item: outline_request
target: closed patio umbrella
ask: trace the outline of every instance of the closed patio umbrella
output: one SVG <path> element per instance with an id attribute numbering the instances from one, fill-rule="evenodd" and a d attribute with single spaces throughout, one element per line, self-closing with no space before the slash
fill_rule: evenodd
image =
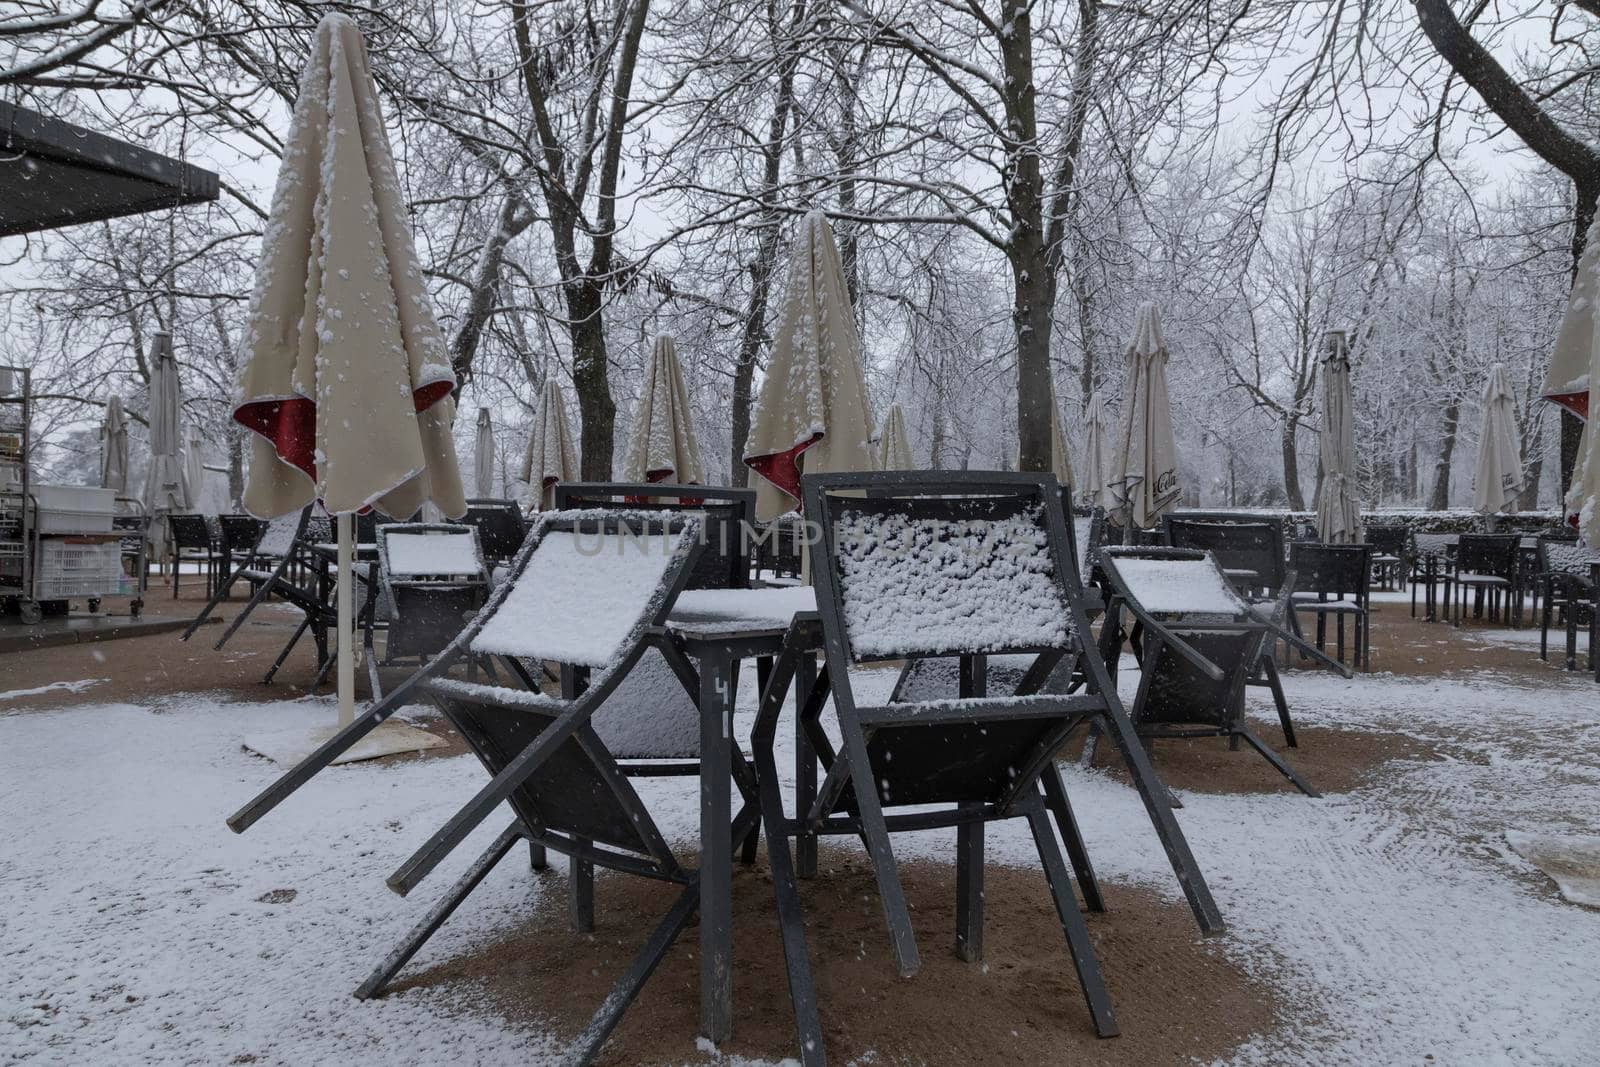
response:
<path id="1" fill-rule="evenodd" d="M 1066 486 L 1075 486 L 1076 478 L 1071 460 L 1067 437 L 1064 431 L 1060 409 L 1052 383 L 1050 402 L 1052 416 L 1051 437 L 1051 471 L 1059 483 Z"/>
<path id="2" fill-rule="evenodd" d="M 801 470 L 812 473 L 872 470 L 875 460 L 870 444 L 871 426 L 861 362 L 861 349 L 842 265 L 831 228 L 822 213 L 812 213 L 803 220 L 790 263 L 786 296 L 742 459 L 758 476 L 757 516 L 765 522 L 797 506 Z"/>
<path id="3" fill-rule="evenodd" d="M 264 519 L 284 515 L 318 500 L 338 519 L 338 688 L 341 725 L 353 716 L 351 514 L 371 506 L 392 517 L 406 518 L 430 500 L 448 517 L 464 515 L 465 503 L 451 431 L 455 380 L 426 289 L 360 31 L 348 15 L 330 14 L 319 23 L 299 88 L 260 257 L 247 334 L 247 356 L 233 418 L 253 432 L 250 474 L 242 502 L 249 512 Z"/>
<path id="4" fill-rule="evenodd" d="M 878 446 L 878 469 L 885 471 L 917 469 L 911 453 L 903 412 L 897 402 L 891 405 L 884 422 Z"/>
<path id="5" fill-rule="evenodd" d="M 206 472 L 204 462 L 204 450 L 201 436 L 198 430 L 191 426 L 188 432 L 183 457 L 186 484 L 188 488 L 190 510 L 204 513 Z"/>
<path id="6" fill-rule="evenodd" d="M 1577 524 L 1581 538 L 1591 547 L 1600 549 L 1600 435 L 1595 434 L 1595 419 L 1586 421 L 1574 468 L 1571 484 L 1565 500 L 1566 514 Z M 1594 411 L 1600 403 L 1600 350 L 1591 355 L 1587 410 Z"/>
<path id="7" fill-rule="evenodd" d="M 1102 507 L 1109 511 L 1114 508 L 1114 499 L 1107 488 L 1108 473 L 1113 461 L 1109 444 L 1109 429 L 1103 402 L 1098 392 L 1092 393 L 1085 413 L 1085 437 L 1083 467 L 1079 484 L 1074 486 L 1074 499 L 1076 503 Z"/>
<path id="8" fill-rule="evenodd" d="M 120 395 L 112 395 L 107 403 L 105 416 L 100 435 L 101 451 L 100 483 L 102 487 L 114 490 L 118 496 L 126 496 L 129 464 L 128 428 Z"/>
<path id="9" fill-rule="evenodd" d="M 1113 465 L 1107 484 L 1114 503 L 1113 511 L 1131 538 L 1133 528 L 1147 529 L 1155 525 L 1164 513 L 1176 505 L 1180 492 L 1177 475 L 1177 461 L 1166 374 L 1168 357 L 1157 304 L 1146 301 L 1137 312 L 1133 340 L 1126 352 L 1125 394 Z"/>
<path id="10" fill-rule="evenodd" d="M 151 517 L 150 534 L 154 556 L 159 560 L 165 557 L 167 536 L 166 524 L 159 516 L 189 511 L 191 500 L 186 471 L 180 453 L 180 388 L 171 335 L 165 331 L 154 334 L 148 410 L 150 456 L 143 495 L 146 512 Z"/>
<path id="11" fill-rule="evenodd" d="M 1474 483 L 1474 509 L 1482 514 L 1515 513 L 1523 484 L 1522 470 L 1513 395 L 1504 364 L 1496 363 L 1491 367 L 1484 395 L 1484 415 L 1480 435 Z"/>
<path id="12" fill-rule="evenodd" d="M 495 446 L 491 413 L 487 407 L 479 407 L 477 419 L 474 457 L 475 477 L 475 491 L 480 498 L 491 498 L 495 496 Z"/>
<path id="13" fill-rule="evenodd" d="M 702 484 L 704 477 L 697 436 L 674 340 L 669 336 L 663 335 L 656 338 L 647 364 L 643 388 L 631 430 L 622 473 L 622 480 L 632 482 L 672 482 L 680 484 Z"/>
<path id="14" fill-rule="evenodd" d="M 1542 397 L 1572 412 L 1581 418 L 1587 418 L 1596 325 L 1597 304 L 1600 300 L 1600 211 L 1587 231 L 1586 242 L 1578 264 L 1563 318 L 1547 369 L 1545 381 L 1541 390 Z"/>
<path id="15" fill-rule="evenodd" d="M 1354 439 L 1354 418 L 1348 343 L 1344 331 L 1332 330 L 1325 335 L 1326 353 L 1323 360 L 1323 425 L 1319 446 L 1322 474 L 1316 517 L 1319 539 L 1328 544 L 1357 543 L 1363 536 L 1357 500 L 1357 470 Z"/>
<path id="16" fill-rule="evenodd" d="M 539 407 L 522 468 L 522 480 L 528 484 L 526 507 L 534 512 L 552 507 L 554 486 L 559 482 L 576 480 L 579 475 L 578 461 L 565 408 L 564 395 L 558 383 L 551 374 L 546 379 Z"/>

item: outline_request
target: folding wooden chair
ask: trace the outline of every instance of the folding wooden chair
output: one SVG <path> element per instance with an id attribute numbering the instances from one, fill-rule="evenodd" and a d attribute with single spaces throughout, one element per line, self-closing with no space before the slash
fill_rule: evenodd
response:
<path id="1" fill-rule="evenodd" d="M 505 580 L 495 589 L 486 605 L 445 650 L 233 816 L 228 825 L 241 833 L 422 690 L 432 696 L 481 760 L 492 780 L 387 880 L 394 891 L 406 895 L 504 801 L 509 803 L 515 819 L 358 990 L 358 997 L 376 996 L 519 839 L 530 842 L 535 866 L 542 866 L 546 848 L 568 855 L 573 861 L 575 924 L 584 928 L 593 918 L 576 912 L 586 898 L 582 874 L 595 866 L 684 885 L 685 889 L 579 1041 L 574 1060 L 591 1060 L 698 906 L 697 873 L 677 859 L 594 724 L 595 714 L 621 693 L 647 651 L 659 651 L 670 666 L 679 693 L 698 689 L 694 669 L 666 636 L 663 625 L 699 549 L 699 518 L 686 512 L 586 511 L 541 513 Z M 467 656 L 494 656 L 507 666 L 522 687 L 492 685 L 441 677 Z M 743 839 L 757 819 L 752 781 L 740 782 L 749 801 L 728 827 L 734 841 Z M 563 663 L 561 694 L 547 695 L 538 685 L 538 663 Z"/>
<path id="2" fill-rule="evenodd" d="M 1242 738 L 1300 790 L 1310 796 L 1320 795 L 1246 726 L 1243 692 L 1266 640 L 1287 607 L 1288 588 L 1274 605 L 1253 604 L 1242 598 L 1209 551 L 1172 548 L 1106 548 L 1099 560 L 1112 592 L 1104 625 L 1120 627 L 1120 613 L 1126 609 L 1136 621 L 1130 636 L 1142 674 L 1130 715 L 1138 735 L 1147 744 L 1158 738 L 1226 737 L 1234 749 Z M 1093 756 L 1092 746 L 1086 749 L 1085 760 Z"/>
<path id="3" fill-rule="evenodd" d="M 894 831 L 956 826 L 958 843 L 957 950 L 970 961 L 982 954 L 983 824 L 1022 817 L 1031 831 L 1096 1031 L 1104 1037 L 1117 1034 L 1116 1022 L 1049 816 L 1057 816 L 1089 906 L 1100 907 L 1099 893 L 1053 758 L 1072 729 L 1091 719 L 1107 717 L 1129 756 L 1132 772 L 1205 931 L 1221 930 L 1221 920 L 1127 722 L 1092 644 L 1074 573 L 1058 487 L 1051 477 L 993 472 L 806 475 L 802 482 L 806 516 L 821 528 L 811 552 L 827 667 L 799 715 L 828 772 L 811 809 L 785 819 L 777 793 L 772 738 L 798 657 L 783 656 L 764 690 L 755 736 L 759 788 L 803 1050 L 821 1037 L 806 1032 L 816 1014 L 787 841 L 804 834 L 860 835 L 873 862 L 897 968 L 903 976 L 915 973 L 920 962 L 889 836 Z M 908 684 L 882 706 L 857 701 L 850 668 L 881 661 L 952 660 L 958 662 L 958 692 L 929 700 L 918 700 Z M 988 696 L 988 656 L 1023 655 L 1031 659 L 1012 696 Z M 1090 682 L 1078 696 L 1038 692 L 1050 672 L 1082 657 Z M 842 744 L 837 752 L 818 718 L 830 691 Z"/>

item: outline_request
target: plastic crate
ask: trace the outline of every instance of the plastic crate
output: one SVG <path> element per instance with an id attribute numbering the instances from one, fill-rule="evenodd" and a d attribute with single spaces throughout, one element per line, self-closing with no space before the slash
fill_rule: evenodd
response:
<path id="1" fill-rule="evenodd" d="M 40 534 L 109 533 L 112 529 L 116 495 L 114 490 L 94 487 L 59 486 L 33 486 L 30 490 L 37 504 L 36 529 Z"/>
<path id="2" fill-rule="evenodd" d="M 117 541 L 80 541 L 68 539 L 47 539 L 40 542 L 38 562 L 34 575 L 35 597 L 41 600 L 122 595 L 133 581 L 122 571 L 121 548 Z"/>

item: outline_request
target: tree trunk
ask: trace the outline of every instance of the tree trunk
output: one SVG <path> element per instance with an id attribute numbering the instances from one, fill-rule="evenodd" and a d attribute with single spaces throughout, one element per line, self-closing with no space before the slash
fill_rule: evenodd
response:
<path id="1" fill-rule="evenodd" d="M 1533 460 L 1529 465 L 1525 473 L 1524 484 L 1518 499 L 1518 510 L 1536 510 L 1538 506 L 1538 496 L 1544 460 L 1540 457 Z"/>
<path id="2" fill-rule="evenodd" d="M 1444 408 L 1441 421 L 1439 454 L 1435 467 L 1435 477 L 1429 504 L 1431 510 L 1445 510 L 1449 507 L 1450 479 L 1454 452 L 1457 441 L 1460 410 L 1459 403 L 1453 401 Z"/>
<path id="3" fill-rule="evenodd" d="M 1297 422 L 1291 419 L 1285 421 L 1281 435 L 1281 444 L 1285 491 L 1290 509 L 1297 511 L 1306 511 L 1306 503 L 1300 483 L 1297 448 Z"/>
<path id="4" fill-rule="evenodd" d="M 586 277 L 565 285 L 573 356 L 573 376 L 580 413 L 580 457 L 582 478 L 586 481 L 610 481 L 613 475 L 612 467 L 616 407 L 609 389 L 608 360 L 601 310 L 603 295 L 600 280 Z"/>

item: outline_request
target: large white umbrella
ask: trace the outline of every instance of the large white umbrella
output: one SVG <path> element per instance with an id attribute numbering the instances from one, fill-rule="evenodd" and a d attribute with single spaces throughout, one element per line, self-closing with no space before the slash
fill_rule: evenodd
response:
<path id="1" fill-rule="evenodd" d="M 1565 505 L 1567 514 L 1576 520 L 1582 539 L 1591 547 L 1600 549 L 1600 436 L 1595 433 L 1596 419 L 1586 421 Z M 1587 410 L 1592 411 L 1600 410 L 1600 347 L 1591 353 Z"/>
<path id="2" fill-rule="evenodd" d="M 154 334 L 150 374 L 148 415 L 150 454 L 143 496 L 146 512 L 153 520 L 150 527 L 152 547 L 157 559 L 165 558 L 167 526 L 160 516 L 188 511 L 191 503 L 190 489 L 181 455 L 179 426 L 180 412 L 180 386 L 171 335 L 165 331 Z"/>
<path id="3" fill-rule="evenodd" d="M 890 406 L 881 431 L 878 447 L 878 470 L 888 471 L 917 469 L 911 451 L 903 412 L 899 403 Z"/>
<path id="4" fill-rule="evenodd" d="M 1317 502 L 1316 517 L 1319 539 L 1327 544 L 1356 543 L 1362 539 L 1362 531 L 1357 496 L 1357 467 L 1354 438 L 1354 418 L 1348 343 L 1344 331 L 1332 330 L 1325 335 L 1327 352 L 1323 360 L 1323 427 L 1319 442 L 1322 476 Z"/>
<path id="5" fill-rule="evenodd" d="M 575 481 L 579 476 L 579 466 L 565 407 L 563 391 L 553 375 L 547 375 L 535 422 L 523 463 L 522 480 L 528 484 L 527 508 L 534 511 L 545 510 L 552 506 L 554 486 L 559 482 Z"/>
<path id="6" fill-rule="evenodd" d="M 188 488 L 190 511 L 204 512 L 204 493 L 206 478 L 203 443 L 199 430 L 191 426 L 188 431 L 183 457 L 186 484 Z"/>
<path id="7" fill-rule="evenodd" d="M 831 228 L 822 213 L 812 213 L 803 220 L 790 263 L 786 296 L 742 460 L 759 475 L 757 517 L 768 521 L 798 505 L 801 468 L 810 473 L 873 470 L 876 461 L 870 444 L 871 426 L 861 361 L 861 348 L 842 265 Z"/>
<path id="8" fill-rule="evenodd" d="M 1109 511 L 1114 509 L 1115 501 L 1107 486 L 1108 474 L 1113 462 L 1109 441 L 1110 435 L 1104 404 L 1098 392 L 1091 394 L 1085 413 L 1085 437 L 1081 483 L 1075 486 L 1074 502 L 1102 507 Z"/>
<path id="9" fill-rule="evenodd" d="M 127 492 L 129 459 L 128 426 L 120 396 L 113 394 L 107 402 L 105 417 L 100 433 L 101 455 L 100 483 L 102 487 L 114 490 L 118 496 L 125 496 Z"/>
<path id="10" fill-rule="evenodd" d="M 1564 407 L 1583 419 L 1591 409 L 1588 402 L 1596 334 L 1596 314 L 1600 307 L 1600 211 L 1597 211 L 1590 225 L 1541 392 L 1543 398 Z"/>
<path id="11" fill-rule="evenodd" d="M 1068 438 L 1064 431 L 1061 413 L 1052 382 L 1050 405 L 1052 417 L 1051 434 L 1051 471 L 1062 486 L 1073 486 L 1076 481 L 1068 445 Z"/>
<path id="12" fill-rule="evenodd" d="M 477 419 L 474 457 L 475 477 L 475 491 L 480 498 L 492 498 L 496 495 L 494 491 L 495 481 L 495 445 L 492 419 L 490 411 L 487 407 L 479 407 Z"/>
<path id="13" fill-rule="evenodd" d="M 247 334 L 247 356 L 233 418 L 254 432 L 252 460 L 243 506 L 258 517 L 273 518 L 317 501 L 338 518 L 338 687 L 341 725 L 353 717 L 351 514 L 370 505 L 393 517 L 408 517 L 430 500 L 447 517 L 464 515 L 465 503 L 452 435 L 454 377 L 407 223 L 408 217 L 360 31 L 350 17 L 333 13 L 320 21 L 300 84 L 261 251 Z"/>
<path id="14" fill-rule="evenodd" d="M 1153 527 L 1164 513 L 1176 505 L 1180 495 L 1177 473 L 1177 457 L 1172 424 L 1166 372 L 1168 357 L 1157 304 L 1145 301 L 1137 311 L 1133 340 L 1126 351 L 1125 395 L 1112 470 L 1107 480 L 1116 515 L 1130 537 L 1133 529 Z"/>
<path id="15" fill-rule="evenodd" d="M 680 484 L 703 484 L 704 474 L 693 416 L 674 341 L 669 335 L 656 337 L 646 369 L 644 384 L 630 434 L 621 474 L 624 482 L 672 482 Z"/>
<path id="16" fill-rule="evenodd" d="M 1496 363 L 1491 366 L 1484 395 L 1484 415 L 1480 435 L 1474 483 L 1474 508 L 1482 514 L 1515 513 L 1523 484 L 1523 478 L 1513 395 L 1504 364 Z"/>

